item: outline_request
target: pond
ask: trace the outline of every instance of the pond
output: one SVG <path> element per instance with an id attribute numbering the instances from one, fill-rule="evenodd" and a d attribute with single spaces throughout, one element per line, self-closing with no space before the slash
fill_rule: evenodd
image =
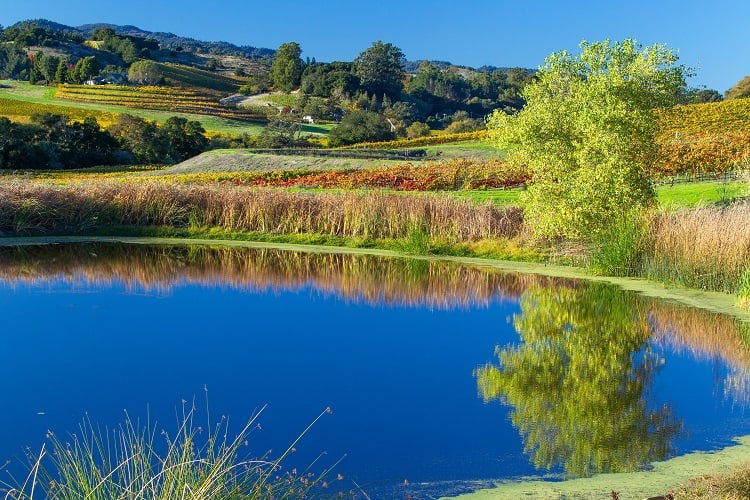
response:
<path id="1" fill-rule="evenodd" d="M 332 409 L 303 436 L 285 466 L 303 468 L 325 452 L 316 467 L 334 466 L 338 489 L 355 498 L 433 498 L 470 491 L 498 480 L 538 477 L 552 480 L 642 469 L 652 462 L 699 450 L 714 450 L 730 445 L 733 437 L 750 434 L 748 324 L 728 317 L 640 296 L 606 284 L 503 272 L 445 262 L 398 258 L 211 246 L 90 243 L 0 247 L 0 310 L 2 314 L 2 352 L 3 410 L 0 414 L 0 463 L 10 460 L 3 474 L 24 463 L 24 449 L 40 450 L 49 429 L 61 437 L 76 432 L 84 417 L 108 429 L 122 423 L 126 414 L 174 431 L 183 405 L 196 405 L 199 419 L 225 415 L 239 427 L 264 406 L 249 446 L 257 454 L 281 454 L 327 406 Z"/>

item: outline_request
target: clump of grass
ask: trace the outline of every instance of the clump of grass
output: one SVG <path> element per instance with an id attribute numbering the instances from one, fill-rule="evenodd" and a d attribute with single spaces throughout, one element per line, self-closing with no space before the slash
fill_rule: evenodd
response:
<path id="1" fill-rule="evenodd" d="M 726 474 L 715 476 L 705 476 L 691 480 L 687 485 L 683 485 L 676 489 L 670 497 L 676 500 L 702 498 L 718 498 L 728 500 L 738 500 L 750 498 L 750 467 L 744 466 Z"/>
<path id="2" fill-rule="evenodd" d="M 616 276 L 636 276 L 642 274 L 644 257 L 650 249 L 653 243 L 649 226 L 649 215 L 638 211 L 625 211 L 604 228 L 602 232 L 597 234 L 594 240 L 594 245 L 590 257 L 590 266 L 595 273 Z"/>
<path id="3" fill-rule="evenodd" d="M 252 431 L 258 427 L 257 418 L 260 412 L 252 417 L 235 437 L 230 438 L 228 418 L 224 417 L 214 425 L 209 421 L 205 429 L 195 422 L 195 406 L 187 407 L 184 401 L 175 436 L 162 431 L 158 434 L 152 425 L 135 423 L 128 417 L 117 429 L 103 430 L 86 418 L 79 427 L 79 432 L 63 439 L 49 431 L 47 438 L 51 451 L 44 446 L 39 454 L 29 454 L 30 471 L 25 481 L 8 489 L 4 498 L 30 500 L 37 498 L 72 499 L 168 499 L 183 498 L 206 499 L 211 498 L 274 499 L 303 498 L 319 487 L 324 487 L 324 477 L 331 469 L 317 475 L 308 471 L 281 473 L 281 462 L 291 453 L 299 440 L 329 409 L 322 412 L 276 460 L 268 457 L 250 458 L 243 455 Z"/>
<path id="4" fill-rule="evenodd" d="M 409 229 L 405 237 L 397 246 L 403 252 L 416 255 L 427 255 L 431 253 L 431 240 L 427 230 L 425 227 L 419 225 L 415 225 Z"/>

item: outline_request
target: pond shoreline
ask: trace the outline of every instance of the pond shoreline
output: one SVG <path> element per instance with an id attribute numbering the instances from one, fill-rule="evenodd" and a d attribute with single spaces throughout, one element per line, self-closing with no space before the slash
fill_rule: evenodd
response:
<path id="1" fill-rule="evenodd" d="M 641 278 L 615 277 L 594 275 L 579 267 L 517 261 L 509 261 L 486 258 L 443 255 L 418 255 L 392 250 L 288 243 L 198 238 L 140 237 L 118 236 L 33 236 L 31 237 L 0 237 L 0 246 L 18 246 L 49 245 L 65 243 L 116 243 L 146 245 L 200 245 L 242 248 L 274 249 L 315 253 L 354 255 L 364 255 L 432 261 L 441 261 L 490 268 L 502 271 L 524 273 L 609 283 L 639 294 L 731 316 L 742 321 L 750 322 L 750 310 L 744 310 L 736 306 L 736 300 L 734 295 L 666 285 L 662 283 Z"/>
<path id="2" fill-rule="evenodd" d="M 617 492 L 619 500 L 653 498 L 662 498 L 670 489 L 699 476 L 723 474 L 735 467 L 750 462 L 750 435 L 733 439 L 736 443 L 720 450 L 709 452 L 697 452 L 679 456 L 660 462 L 652 463 L 650 470 L 626 473 L 606 473 L 587 478 L 580 478 L 563 481 L 553 481 L 535 480 L 498 483 L 496 487 L 484 489 L 450 498 L 464 500 L 487 500 L 521 498 L 558 498 L 575 499 L 611 498 L 611 491 Z"/>
<path id="3" fill-rule="evenodd" d="M 184 246 L 189 245 L 201 245 L 214 247 L 268 249 L 324 254 L 363 255 L 437 262 L 447 262 L 513 273 L 524 273 L 563 278 L 570 278 L 609 283 L 642 295 L 731 316 L 742 321 L 750 322 L 750 313 L 735 306 L 733 295 L 669 286 L 639 278 L 619 278 L 592 275 L 583 268 L 537 263 L 506 261 L 484 258 L 437 255 L 416 255 L 392 250 L 218 239 L 111 236 L 38 236 L 34 237 L 0 237 L 0 247 L 14 247 L 63 244 L 110 243 L 132 245 Z M 461 495 L 457 498 L 482 500 L 486 499 L 527 497 L 554 498 L 609 498 L 609 491 L 617 491 L 621 499 L 640 498 L 666 493 L 670 487 L 676 487 L 694 477 L 720 473 L 750 461 L 750 436 L 736 438 L 737 443 L 712 452 L 697 452 L 654 463 L 649 471 L 615 474 L 600 474 L 594 477 L 560 481 L 529 478 L 525 481 L 500 481 L 495 488 L 481 489 L 473 493 Z"/>

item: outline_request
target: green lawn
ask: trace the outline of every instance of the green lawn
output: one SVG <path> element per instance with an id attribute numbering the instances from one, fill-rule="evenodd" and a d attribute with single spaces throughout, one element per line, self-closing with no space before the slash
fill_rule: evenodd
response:
<path id="1" fill-rule="evenodd" d="M 708 182 L 691 182 L 660 186 L 656 188 L 658 204 L 666 209 L 685 207 L 691 207 L 707 204 L 725 203 L 750 196 L 750 184 L 746 181 L 710 181 Z"/>
<path id="2" fill-rule="evenodd" d="M 425 149 L 429 158 L 436 158 L 446 160 L 457 158 L 480 158 L 484 159 L 499 158 L 506 154 L 489 142 L 481 141 L 466 141 L 450 144 L 435 145 L 416 149 Z"/>
<path id="3" fill-rule="evenodd" d="M 660 206 L 668 210 L 680 208 L 731 202 L 743 198 L 750 197 L 750 184 L 746 181 L 734 181 L 728 182 L 712 181 L 710 182 L 692 182 L 660 186 L 656 187 L 657 200 Z M 487 190 L 457 191 L 449 194 L 456 197 L 470 199 L 476 202 L 491 202 L 499 205 L 520 204 L 520 195 L 523 190 L 515 189 L 507 190 Z"/>

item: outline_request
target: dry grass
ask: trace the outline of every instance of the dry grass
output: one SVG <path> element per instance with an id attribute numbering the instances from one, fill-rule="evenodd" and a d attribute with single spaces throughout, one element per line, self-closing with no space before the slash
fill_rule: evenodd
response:
<path id="1" fill-rule="evenodd" d="M 429 237 L 457 242 L 518 235 L 523 225 L 522 211 L 517 208 L 499 208 L 488 205 L 481 206 L 455 199 L 430 196 L 402 196 L 377 192 L 336 194 L 330 193 L 304 193 L 232 186 L 184 186 L 159 182 L 131 182 L 97 181 L 77 184 L 57 185 L 20 179 L 0 182 L 0 234 L 35 234 L 55 232 L 73 232 L 91 228 L 124 225 L 144 226 L 217 227 L 233 230 L 283 234 L 309 233 L 370 239 L 403 238 L 416 228 L 424 230 Z"/>
<path id="2" fill-rule="evenodd" d="M 675 214 L 664 214 L 657 216 L 653 226 L 653 250 L 646 267 L 646 273 L 648 277 L 681 284 L 696 288 L 735 293 L 745 267 L 750 260 L 750 202 L 721 208 L 700 208 L 682 211 Z"/>
<path id="3" fill-rule="evenodd" d="M 676 500 L 705 499 L 740 500 L 750 498 L 750 465 L 746 465 L 723 475 L 717 476 L 705 476 L 691 480 L 687 485 L 683 485 L 676 489 L 671 497 Z"/>

